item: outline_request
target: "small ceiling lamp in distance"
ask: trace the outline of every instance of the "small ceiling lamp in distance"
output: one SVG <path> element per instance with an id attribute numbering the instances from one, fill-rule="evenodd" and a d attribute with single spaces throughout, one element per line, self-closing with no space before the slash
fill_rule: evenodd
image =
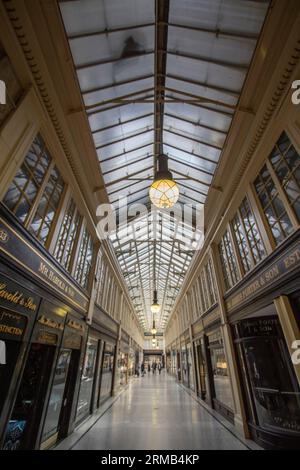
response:
<path id="1" fill-rule="evenodd" d="M 157 332 L 157 330 L 155 326 L 155 321 L 153 318 L 153 326 L 151 330 L 151 334 L 155 336 Z"/>

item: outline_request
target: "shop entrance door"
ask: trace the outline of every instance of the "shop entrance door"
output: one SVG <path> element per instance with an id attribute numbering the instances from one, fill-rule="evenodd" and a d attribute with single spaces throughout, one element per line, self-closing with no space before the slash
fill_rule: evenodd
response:
<path id="1" fill-rule="evenodd" d="M 72 410 L 73 396 L 78 368 L 79 356 L 79 351 L 65 348 L 60 350 L 56 368 L 46 417 L 43 431 L 41 448 L 44 449 L 54 445 L 57 440 L 67 435 L 70 415 Z"/>
<path id="2" fill-rule="evenodd" d="M 238 356 L 242 366 L 244 387 L 248 404 L 249 426 L 253 437 L 261 446 L 269 448 L 293 448 L 300 445 L 300 390 L 278 319 L 273 317 L 251 319 L 246 322 L 242 322 L 236 327 L 236 331 L 240 338 L 236 341 L 238 345 Z"/>
<path id="3" fill-rule="evenodd" d="M 12 413 L 6 431 L 3 448 L 8 450 L 27 449 L 34 449 L 38 433 L 46 395 L 55 354 L 55 347 L 43 344 L 33 343 L 29 351 L 21 382 Z"/>
<path id="4" fill-rule="evenodd" d="M 205 361 L 203 357 L 202 351 L 202 347 L 201 345 L 197 345 L 197 353 L 198 365 L 199 369 L 200 393 L 201 399 L 205 400 L 207 396 L 207 390 L 206 386 L 207 374 Z"/>

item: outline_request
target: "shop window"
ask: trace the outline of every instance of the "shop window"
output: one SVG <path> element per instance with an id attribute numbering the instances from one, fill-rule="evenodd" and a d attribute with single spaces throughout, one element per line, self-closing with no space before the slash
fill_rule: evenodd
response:
<path id="1" fill-rule="evenodd" d="M 285 205 L 279 194 L 278 189 L 271 175 L 269 165 L 265 164 L 254 183 L 255 189 L 268 223 L 271 229 L 276 244 L 280 243 L 290 234 L 291 234 L 294 228 L 289 216 Z M 273 154 L 271 156 L 271 162 L 273 166 L 277 160 L 278 168 L 278 174 L 279 172 L 281 153 L 278 157 L 275 152 L 279 150 L 274 150 Z M 283 149 L 283 147 L 279 141 L 278 145 Z M 279 149 L 280 147 L 275 148 Z"/>
<path id="2" fill-rule="evenodd" d="M 5 85 L 5 92 L 6 104 L 0 104 L 0 125 L 2 124 L 11 111 L 12 111 L 16 108 L 18 100 L 21 97 L 22 91 L 20 83 L 14 71 L 10 61 L 5 52 L 0 41 L 0 79 Z"/>
<path id="3" fill-rule="evenodd" d="M 232 245 L 228 231 L 226 231 L 219 245 L 219 250 L 224 278 L 225 286 L 227 290 L 234 286 L 239 280 L 239 276 L 237 266 L 237 262 L 234 254 Z"/>
<path id="4" fill-rule="evenodd" d="M 72 262 L 73 255 L 76 247 L 76 241 L 78 233 L 80 228 L 81 217 L 76 207 L 75 203 L 72 198 L 64 217 L 57 242 L 55 249 L 54 256 L 66 270 L 70 271 Z"/>
<path id="5" fill-rule="evenodd" d="M 265 255 L 265 250 L 258 227 L 247 198 L 245 198 L 242 203 L 237 214 L 235 216 L 232 222 L 233 229 L 243 266 L 244 272 L 246 273 L 259 262 L 262 260 Z"/>
<path id="6" fill-rule="evenodd" d="M 296 214 L 298 221 L 300 221 L 300 156 L 286 133 L 284 132 L 277 143 L 270 157 L 270 161 L 273 168 L 288 199 L 291 206 Z"/>
<path id="7" fill-rule="evenodd" d="M 86 289 L 88 288 L 90 272 L 91 270 L 93 251 L 93 244 L 91 236 L 86 227 L 83 234 L 81 239 L 79 252 L 77 261 L 76 266 L 75 275 L 75 279 L 82 287 Z"/>
<path id="8" fill-rule="evenodd" d="M 221 333 L 222 332 L 218 331 L 209 337 L 209 348 L 210 352 L 213 375 L 215 394 L 215 398 L 224 405 L 228 408 L 232 410 L 234 409 L 234 405 L 231 386 L 229 375 L 228 366 L 222 339 Z"/>
<path id="9" fill-rule="evenodd" d="M 35 139 L 23 163 L 17 173 L 4 198 L 4 203 L 16 216 L 22 223 L 26 223 L 30 211 L 37 197 L 39 191 L 48 171 L 52 160 L 45 147 L 45 143 L 39 134 Z"/>
<path id="10" fill-rule="evenodd" d="M 205 270 L 207 282 L 208 291 L 210 303 L 210 307 L 215 304 L 217 300 L 216 297 L 216 290 L 212 267 L 211 259 L 210 258 L 208 262 L 205 266 Z"/>
<path id="11" fill-rule="evenodd" d="M 86 353 L 85 357 L 83 370 L 81 380 L 80 390 L 78 404 L 77 409 L 76 422 L 80 421 L 86 416 L 90 413 L 94 378 L 98 344 L 98 341 L 93 339 L 89 338 L 87 345 Z"/>
<path id="12" fill-rule="evenodd" d="M 64 187 L 64 182 L 56 166 L 52 170 L 48 181 L 46 187 L 40 200 L 29 230 L 45 245 L 49 235 L 56 214 L 58 210 Z"/>
<path id="13" fill-rule="evenodd" d="M 19 170 L 17 172 L 3 200 L 4 203 L 29 230 L 32 233 L 45 245 L 48 239 L 52 225 L 58 210 L 64 187 L 64 182 L 56 166 L 52 163 L 52 159 L 47 150 L 42 138 L 39 134 L 35 139 Z"/>
<path id="14" fill-rule="evenodd" d="M 115 347 L 106 343 L 105 344 L 103 358 L 102 368 L 101 375 L 101 382 L 100 389 L 99 404 L 102 404 L 105 400 L 111 396 L 112 388 L 113 377 L 114 365 L 114 361 Z"/>

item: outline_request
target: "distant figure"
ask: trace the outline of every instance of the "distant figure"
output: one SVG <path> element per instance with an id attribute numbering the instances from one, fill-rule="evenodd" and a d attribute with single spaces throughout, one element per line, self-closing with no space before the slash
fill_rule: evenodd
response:
<path id="1" fill-rule="evenodd" d="M 154 375 L 156 371 L 156 366 L 157 366 L 156 362 L 153 362 L 152 365 L 152 371 Z"/>
<path id="2" fill-rule="evenodd" d="M 161 374 L 162 366 L 160 362 L 159 361 L 158 366 L 159 376 Z"/>
<path id="3" fill-rule="evenodd" d="M 143 362 L 141 365 L 141 376 L 143 377 L 145 373 L 145 367 Z"/>
<path id="4" fill-rule="evenodd" d="M 148 374 L 150 374 L 151 368 L 150 363 L 148 363 Z"/>

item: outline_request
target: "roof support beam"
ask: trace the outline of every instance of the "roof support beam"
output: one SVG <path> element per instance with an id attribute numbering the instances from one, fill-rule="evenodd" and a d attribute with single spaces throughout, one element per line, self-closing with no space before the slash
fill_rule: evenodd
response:
<path id="1" fill-rule="evenodd" d="M 102 112 L 106 112 L 116 108 L 118 108 L 122 106 L 127 106 L 128 104 L 135 103 L 139 101 L 141 102 L 141 100 L 125 100 L 120 103 L 116 104 L 113 105 L 113 106 L 101 109 L 98 109 L 94 111 L 86 111 L 88 116 L 90 116 L 102 113 Z M 145 102 L 147 103 L 146 99 L 149 98 L 149 99 L 153 98 L 153 94 L 150 95 L 146 96 L 145 96 L 142 101 L 144 104 Z M 148 103 L 151 103 L 151 101 L 148 101 Z"/>
<path id="2" fill-rule="evenodd" d="M 96 146 L 96 150 L 102 149 L 112 145 L 117 144 L 124 141 L 134 138 L 138 137 L 141 135 L 151 132 L 153 132 L 154 129 L 152 128 L 148 128 L 144 130 L 135 134 L 133 134 L 129 136 L 123 137 L 114 141 L 109 142 L 101 145 L 100 146 Z"/>
<path id="3" fill-rule="evenodd" d="M 127 185 L 121 188 L 121 189 L 119 188 L 116 190 L 109 192 L 108 190 L 108 196 L 110 196 L 116 193 L 121 193 L 119 192 L 134 186 L 138 184 L 140 182 L 138 181 L 133 182 L 135 183 L 129 184 Z"/>
<path id="4" fill-rule="evenodd" d="M 141 51 L 139 52 L 123 58 L 121 57 L 111 58 L 98 61 L 94 61 L 92 62 L 75 66 L 76 71 L 77 70 L 81 70 L 98 66 L 114 63 L 121 61 L 129 60 L 143 56 L 154 54 L 154 50 L 150 50 L 146 51 L 148 50 Z"/>
<path id="5" fill-rule="evenodd" d="M 93 131 L 92 130 L 92 134 L 94 134 L 109 130 L 120 126 L 124 125 L 141 120 L 154 115 L 153 114 L 152 112 L 137 117 L 122 121 L 120 120 L 116 123 L 111 125 L 100 128 Z"/>
<path id="6" fill-rule="evenodd" d="M 97 191 L 101 190 L 107 187 L 111 186 L 115 184 L 123 181 L 128 180 L 132 177 L 133 177 L 143 172 L 148 171 L 153 169 L 153 166 L 151 166 L 135 172 L 131 174 L 124 176 L 123 177 L 113 181 L 107 183 L 103 185 L 96 188 Z M 120 188 L 119 191 L 121 190 Z"/>
<path id="7" fill-rule="evenodd" d="M 145 94 L 151 91 L 153 91 L 153 87 L 145 89 L 144 89 L 130 93 L 130 94 L 120 96 L 112 98 L 108 100 L 100 101 L 102 102 L 97 102 L 91 105 L 86 105 L 84 109 L 88 110 L 114 103 L 123 103 L 127 98 L 131 98 L 133 96 Z"/>
<path id="8" fill-rule="evenodd" d="M 193 188 L 185 184 L 181 183 L 181 186 L 187 189 L 188 190 L 192 191 L 201 195 L 205 197 L 207 197 L 207 193 L 205 193 L 198 189 Z M 195 182 L 200 183 L 200 181 L 196 179 L 191 177 L 190 180 Z M 178 171 L 172 170 L 174 174 L 181 174 Z M 208 186 L 210 186 L 209 184 Z"/>
<path id="9" fill-rule="evenodd" d="M 219 60 L 221 59 L 213 59 L 208 57 L 200 56 L 196 56 L 192 54 L 185 53 L 174 50 L 165 50 L 160 52 L 169 55 L 183 58 L 208 63 L 222 67 L 235 69 L 237 70 L 246 72 L 248 68 L 248 65 L 244 64 L 238 64 L 234 62 Z"/>
<path id="10" fill-rule="evenodd" d="M 227 132 L 223 130 L 220 130 L 216 128 L 203 124 L 200 121 L 198 122 L 193 121 L 189 119 L 183 117 L 179 115 L 174 115 L 169 113 L 165 113 L 165 117 L 168 117 L 177 120 L 193 125 L 193 126 L 205 129 L 218 133 L 222 134 L 225 136 L 227 136 Z"/>
<path id="11" fill-rule="evenodd" d="M 123 151 L 122 153 L 114 155 L 105 159 L 101 161 L 100 162 L 100 163 L 104 163 L 108 161 L 110 161 L 117 158 L 127 156 L 131 153 L 142 149 L 151 145 L 149 144 L 144 144 L 144 145 L 134 148 L 127 152 Z"/>
<path id="12" fill-rule="evenodd" d="M 195 181 L 195 183 L 201 184 L 206 187 L 209 188 L 211 187 L 211 184 L 207 183 L 205 182 L 207 181 L 202 181 L 197 178 L 192 177 L 194 176 L 186 175 L 180 171 L 176 170 L 171 170 L 178 175 L 183 176 L 191 181 Z M 206 197 L 206 194 L 205 195 Z"/>
<path id="13" fill-rule="evenodd" d="M 107 36 L 111 34 L 138 29 L 143 29 L 149 27 L 154 27 L 154 23 L 146 23 L 142 24 L 139 24 L 135 25 L 116 28 L 110 29 L 107 28 L 101 31 L 92 32 L 86 33 L 82 33 L 70 35 L 69 34 L 68 39 L 71 41 L 76 39 L 87 38 L 98 36 L 103 36 L 103 35 Z"/>
<path id="14" fill-rule="evenodd" d="M 217 167 L 218 162 L 207 157 L 201 156 L 203 155 L 196 154 L 192 152 L 187 152 L 189 151 L 185 150 L 166 142 L 167 143 L 163 144 L 173 149 L 177 150 L 190 156 L 195 156 L 193 157 L 199 158 L 204 161 L 215 164 Z"/>
<path id="15" fill-rule="evenodd" d="M 186 136 L 175 131 L 168 129 L 164 128 L 164 132 L 167 132 L 171 134 L 188 140 L 194 142 L 198 144 L 204 145 L 208 147 L 213 148 L 219 151 L 221 151 L 223 147 L 224 146 L 219 146 L 203 141 L 193 138 L 195 137 Z"/>
<path id="16" fill-rule="evenodd" d="M 213 108 L 209 106 L 206 106 L 194 100 L 182 99 L 177 99 L 172 96 L 173 95 L 166 95 L 167 100 L 164 102 L 173 103 L 182 103 L 197 107 L 215 113 L 223 115 L 230 118 L 231 120 L 233 117 L 233 113 L 218 109 Z"/>
<path id="17" fill-rule="evenodd" d="M 229 31 L 223 31 L 219 29 L 212 29 L 201 27 L 190 26 L 182 24 L 169 22 L 168 25 L 169 26 L 180 29 L 184 29 L 192 31 L 211 34 L 217 37 L 218 38 L 222 37 L 242 39 L 246 39 L 256 41 L 258 37 L 256 35 L 248 33 Z"/>
<path id="18" fill-rule="evenodd" d="M 187 96 L 191 98 L 197 102 L 204 103 L 213 104 L 217 106 L 220 106 L 228 108 L 234 111 L 237 107 L 233 105 L 223 102 L 216 100 L 211 99 L 203 96 L 193 94 L 176 89 L 168 87 L 165 87 L 165 90 L 181 95 Z"/>
<path id="19" fill-rule="evenodd" d="M 91 93 L 108 90 L 112 88 L 114 88 L 129 84 L 140 81 L 146 80 L 154 77 L 154 75 L 152 74 L 142 76 L 131 79 L 125 80 L 118 82 L 111 83 L 100 87 L 96 87 L 88 89 L 89 90 L 81 91 L 83 96 Z"/>
<path id="20" fill-rule="evenodd" d="M 195 170 L 207 175 L 213 177 L 214 173 L 213 173 L 201 168 L 197 168 L 196 166 L 192 165 L 189 164 L 191 163 L 181 161 L 176 158 L 175 158 L 172 156 L 168 155 L 169 162 L 170 161 L 171 161 L 184 165 L 193 170 Z"/>
<path id="21" fill-rule="evenodd" d="M 206 83 L 207 82 L 201 82 L 176 75 L 172 74 L 167 74 L 167 78 L 180 81 L 184 83 L 185 83 L 197 86 L 203 87 L 226 94 L 230 95 L 238 100 L 239 96 L 239 92 L 226 88 Z"/>
<path id="22" fill-rule="evenodd" d="M 143 161 L 147 158 L 151 157 L 151 155 L 145 157 L 143 157 L 139 159 L 132 162 L 127 162 L 124 164 L 120 166 L 118 166 L 112 169 L 105 172 L 102 172 L 102 175 L 105 176 L 114 172 L 118 171 L 122 169 Z"/>

